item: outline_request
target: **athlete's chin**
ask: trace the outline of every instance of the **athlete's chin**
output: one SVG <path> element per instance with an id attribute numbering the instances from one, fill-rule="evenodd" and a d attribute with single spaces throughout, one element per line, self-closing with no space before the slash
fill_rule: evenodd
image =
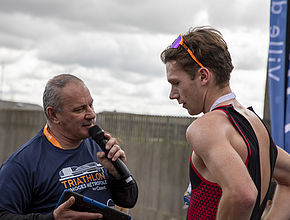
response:
<path id="1" fill-rule="evenodd" d="M 185 105 L 187 104 L 183 104 L 183 108 L 187 110 L 190 115 L 192 115 L 192 110 Z"/>
<path id="2" fill-rule="evenodd" d="M 187 108 L 186 108 L 189 114 L 192 115 L 193 111 L 191 109 Z"/>
<path id="3" fill-rule="evenodd" d="M 201 113 L 190 109 L 187 109 L 188 113 L 192 116 L 194 116 L 199 114 Z"/>

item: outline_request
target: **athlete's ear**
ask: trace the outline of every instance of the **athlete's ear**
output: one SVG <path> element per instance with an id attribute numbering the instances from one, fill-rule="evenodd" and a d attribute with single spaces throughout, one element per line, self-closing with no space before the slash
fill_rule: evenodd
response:
<path id="1" fill-rule="evenodd" d="M 206 68 L 201 68 L 198 70 L 198 74 L 201 84 L 204 85 L 208 83 L 212 76 L 212 73 Z"/>

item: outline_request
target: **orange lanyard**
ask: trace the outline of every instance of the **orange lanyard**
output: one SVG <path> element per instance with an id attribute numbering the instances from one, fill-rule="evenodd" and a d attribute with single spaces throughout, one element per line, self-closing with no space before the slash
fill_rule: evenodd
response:
<path id="1" fill-rule="evenodd" d="M 46 124 L 44 128 L 44 134 L 50 143 L 54 145 L 56 147 L 61 148 L 59 149 L 64 149 L 56 139 L 49 133 L 48 128 L 48 124 Z"/>

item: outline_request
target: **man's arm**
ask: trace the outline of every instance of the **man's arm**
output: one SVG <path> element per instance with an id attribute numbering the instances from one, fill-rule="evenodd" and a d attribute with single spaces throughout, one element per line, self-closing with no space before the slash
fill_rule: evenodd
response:
<path id="1" fill-rule="evenodd" d="M 290 218 L 290 211 L 289 207 L 290 197 L 290 155 L 282 149 L 278 147 L 278 154 L 274 171 L 273 178 L 277 181 L 277 185 L 276 189 L 270 210 L 265 218 L 265 220 L 289 220 Z"/>
<path id="2" fill-rule="evenodd" d="M 80 219 L 84 219 L 82 220 L 89 219 L 98 219 L 103 217 L 102 214 L 98 213 L 80 212 L 71 210 L 70 208 L 74 203 L 76 198 L 72 197 L 69 199 L 52 212 L 48 213 L 49 214 L 32 213 L 24 215 L 20 214 L 15 214 L 6 210 L 2 208 L 0 208 L 0 220 L 63 220 Z"/>
<path id="3" fill-rule="evenodd" d="M 1 193 L 0 200 L 0 219 L 3 220 L 53 220 L 52 213 L 44 215 L 39 213 L 23 214 L 22 209 L 26 205 L 24 201 L 27 201 L 30 194 L 29 188 L 30 182 L 28 182 L 30 178 L 26 175 L 27 173 L 22 165 L 21 165 L 16 161 L 11 161 L 2 165 L 0 172 L 0 195 Z"/>
<path id="4" fill-rule="evenodd" d="M 110 183 L 113 200 L 116 205 L 126 208 L 133 208 L 137 202 L 138 196 L 138 189 L 137 184 L 133 177 L 131 182 L 127 183 L 120 175 L 116 169 L 113 165 L 110 160 L 107 159 L 104 152 L 98 152 L 97 155 L 98 160 L 104 167 L 108 172 L 110 176 Z M 109 134 L 104 134 L 108 140 L 106 145 L 106 149 L 109 150 L 108 157 L 115 161 L 119 157 L 125 164 L 126 160 L 126 156 L 124 151 L 120 147 L 117 142 L 116 138 L 112 138 Z"/>
<path id="5" fill-rule="evenodd" d="M 216 219 L 220 219 L 225 220 L 229 219 L 242 220 L 250 219 L 251 214 L 257 197 L 257 190 L 249 174 L 244 162 L 241 157 L 233 147 L 230 142 L 228 135 L 229 134 L 227 129 L 234 129 L 226 117 L 219 117 L 215 114 L 213 119 L 212 114 L 208 114 L 194 121 L 187 131 L 187 140 L 192 147 L 196 155 L 201 158 L 206 167 L 208 175 L 206 178 L 210 178 L 209 180 L 216 183 L 221 187 L 223 192 L 219 204 Z"/>
<path id="6" fill-rule="evenodd" d="M 4 209 L 0 208 L 0 219 L 3 220 L 54 220 L 52 212 L 46 215 L 39 214 L 35 213 L 25 215 L 15 214 L 8 211 Z"/>
<path id="7" fill-rule="evenodd" d="M 115 179 L 111 177 L 110 179 L 112 195 L 114 203 L 119 206 L 126 208 L 133 208 L 135 205 L 137 201 L 138 197 L 138 189 L 136 181 L 134 179 L 128 183 L 126 183 L 124 179 Z"/>

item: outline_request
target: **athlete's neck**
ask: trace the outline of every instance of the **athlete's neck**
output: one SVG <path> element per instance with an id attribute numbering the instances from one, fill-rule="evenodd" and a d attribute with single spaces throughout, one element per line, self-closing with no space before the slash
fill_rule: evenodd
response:
<path id="1" fill-rule="evenodd" d="M 235 95 L 227 95 L 229 94 L 233 93 L 232 92 L 229 86 L 228 86 L 221 89 L 211 90 L 208 91 L 207 98 L 205 101 L 205 109 L 204 113 L 211 111 L 214 108 L 221 105 L 226 104 L 231 100 L 235 98 Z"/>

